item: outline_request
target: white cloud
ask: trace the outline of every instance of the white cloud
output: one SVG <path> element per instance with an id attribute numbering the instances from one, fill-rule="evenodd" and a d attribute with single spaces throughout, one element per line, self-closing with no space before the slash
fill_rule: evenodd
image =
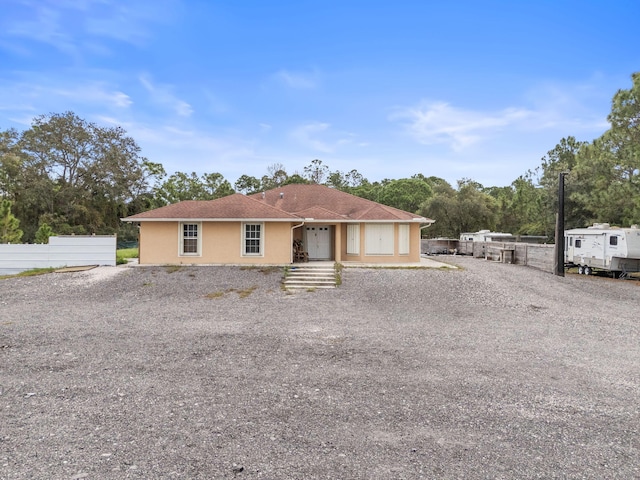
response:
<path id="1" fill-rule="evenodd" d="M 326 123 L 315 122 L 296 127 L 291 133 L 291 137 L 303 146 L 320 152 L 327 153 L 333 152 L 333 148 L 331 145 L 317 137 L 329 129 L 330 125 Z"/>
<path id="2" fill-rule="evenodd" d="M 24 75 L 31 80 L 22 79 L 13 81 L 0 80 L 0 110 L 7 112 L 6 116 L 12 119 L 30 117 L 49 112 L 60 112 L 72 110 L 82 114 L 88 110 L 97 110 L 107 114 L 114 111 L 119 112 L 129 109 L 133 102 L 130 96 L 106 82 L 79 79 L 72 83 L 55 78 L 44 77 L 40 78 Z"/>
<path id="3" fill-rule="evenodd" d="M 130 106 L 133 102 L 131 100 L 129 96 L 121 92 L 113 92 L 112 97 L 113 100 L 115 105 L 119 107 L 126 107 Z"/>
<path id="4" fill-rule="evenodd" d="M 493 134 L 497 131 L 523 121 L 532 116 L 532 111 L 512 108 L 492 113 L 473 111 L 456 108 L 445 102 L 435 102 L 433 103 L 423 103 L 415 107 L 398 109 L 395 113 L 390 116 L 391 120 L 403 122 L 409 134 L 419 142 L 427 145 L 442 143 L 446 144 L 456 151 L 462 150 L 480 141 L 485 137 Z"/>
<path id="5" fill-rule="evenodd" d="M 609 127 L 603 112 L 609 105 L 611 94 L 607 89 L 597 86 L 598 78 L 590 82 L 573 85 L 566 85 L 548 82 L 537 85 L 526 92 L 523 97 L 527 103 L 531 104 L 535 114 L 529 127 L 541 129 L 564 129 L 574 135 L 584 131 L 605 130 Z"/>
<path id="6" fill-rule="evenodd" d="M 191 115 L 193 112 L 193 110 L 190 104 L 186 102 L 182 101 L 177 101 L 175 105 L 175 109 L 178 114 L 178 115 L 187 117 Z"/>
<path id="7" fill-rule="evenodd" d="M 155 0 L 131 0 L 126 2 L 116 1 L 105 1 L 106 7 L 97 15 L 97 10 L 87 15 L 84 24 L 86 33 L 99 37 L 109 38 L 139 46 L 143 46 L 152 35 L 149 28 L 151 24 L 165 21 L 172 16 L 172 2 L 159 2 Z"/>
<path id="8" fill-rule="evenodd" d="M 153 0 L 130 0 L 126 2 L 109 0 L 21 0 L 12 2 L 16 5 L 12 10 L 12 15 L 0 20 L 0 40 L 10 40 L 0 42 L 0 47 L 26 56 L 30 50 L 30 44 L 21 45 L 15 39 L 26 39 L 50 45 L 60 51 L 77 59 L 81 58 L 83 54 L 96 55 L 108 55 L 112 51 L 107 45 L 109 40 L 115 40 L 138 46 L 144 45 L 152 35 L 151 27 L 155 24 L 170 22 L 175 18 L 177 1 L 171 0 L 164 0 L 160 2 Z"/>
<path id="9" fill-rule="evenodd" d="M 341 131 L 334 131 L 329 123 L 317 122 L 312 122 L 297 126 L 290 132 L 289 136 L 298 144 L 307 149 L 327 154 L 332 154 L 339 150 L 343 150 L 352 145 L 356 145 L 360 147 L 368 145 L 364 143 L 356 143 L 355 140 L 358 136 L 354 133 Z"/>
<path id="10" fill-rule="evenodd" d="M 472 147 L 487 146 L 495 142 L 506 144 L 521 143 L 538 135 L 556 137 L 557 141 L 569 135 L 584 136 L 590 141 L 608 128 L 605 112 L 610 102 L 610 91 L 602 84 L 604 79 L 596 77 L 577 84 L 554 82 L 539 82 L 522 93 L 521 104 L 500 110 L 473 110 L 456 107 L 446 102 L 422 102 L 414 106 L 398 108 L 389 116 L 389 120 L 401 123 L 409 135 L 423 145 L 443 145 L 456 152 L 467 151 Z"/>
<path id="11" fill-rule="evenodd" d="M 50 93 L 73 99 L 72 101 L 93 104 L 98 104 L 105 107 L 127 108 L 133 103 L 130 97 L 123 92 L 110 90 L 103 85 L 99 84 L 89 84 L 85 85 L 80 85 L 72 89 L 52 89 Z"/>
<path id="12" fill-rule="evenodd" d="M 97 120 L 103 124 L 108 124 L 124 128 L 131 137 L 135 139 L 141 148 L 143 155 L 152 161 L 161 163 L 169 174 L 176 171 L 204 173 L 219 172 L 228 175 L 231 171 L 239 176 L 251 170 L 248 161 L 255 160 L 256 156 L 251 145 L 246 140 L 235 138 L 227 134 L 223 135 L 213 135 L 207 131 L 174 124 L 162 119 L 147 121 L 140 121 L 133 119 L 125 119 L 108 116 L 98 116 Z"/>
<path id="13" fill-rule="evenodd" d="M 318 83 L 318 75 L 314 72 L 310 73 L 294 72 L 283 70 L 279 70 L 274 76 L 275 79 L 289 88 L 298 89 L 313 89 L 317 87 Z"/>
<path id="14" fill-rule="evenodd" d="M 145 76 L 143 75 L 138 78 L 140 82 L 149 93 L 153 102 L 160 105 L 164 105 L 174 110 L 177 115 L 184 117 L 188 117 L 193 113 L 193 109 L 190 104 L 176 97 L 171 91 L 172 87 L 165 85 L 155 85 Z"/>
<path id="15" fill-rule="evenodd" d="M 19 37 L 26 38 L 51 45 L 63 52 L 70 54 L 75 54 L 77 50 L 71 35 L 68 30 L 62 27 L 61 17 L 60 12 L 43 4 L 35 4 L 27 3 L 29 10 L 29 20 L 22 20 L 14 18 L 9 22 L 5 18 L 4 25 L 4 32 L 3 36 L 12 37 Z"/>

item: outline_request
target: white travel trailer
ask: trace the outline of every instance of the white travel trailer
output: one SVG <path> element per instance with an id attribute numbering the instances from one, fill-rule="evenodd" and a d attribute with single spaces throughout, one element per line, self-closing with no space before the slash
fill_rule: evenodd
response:
<path id="1" fill-rule="evenodd" d="M 640 271 L 640 229 L 636 224 L 630 228 L 613 228 L 608 224 L 595 224 L 591 227 L 565 230 L 565 265 L 578 267 L 578 273 L 589 275 L 596 269 L 606 270 L 626 276 L 627 273 Z"/>
<path id="2" fill-rule="evenodd" d="M 469 232 L 460 234 L 460 240 L 465 241 L 485 242 L 500 241 L 515 241 L 515 237 L 509 233 L 492 232 L 489 230 L 481 230 L 477 232 Z"/>

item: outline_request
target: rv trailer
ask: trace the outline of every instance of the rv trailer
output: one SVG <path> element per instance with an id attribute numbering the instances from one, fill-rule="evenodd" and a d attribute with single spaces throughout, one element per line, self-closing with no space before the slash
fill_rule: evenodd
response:
<path id="1" fill-rule="evenodd" d="M 565 265 L 571 267 L 578 267 L 578 273 L 589 275 L 596 269 L 612 272 L 617 276 L 626 277 L 628 273 L 640 271 L 640 229 L 636 224 L 630 228 L 613 228 L 608 224 L 595 224 L 590 227 L 565 230 Z"/>
<path id="2" fill-rule="evenodd" d="M 492 232 L 489 230 L 481 230 L 477 232 L 471 232 L 461 233 L 459 239 L 462 241 L 488 242 L 497 241 L 510 241 L 512 242 L 516 240 L 514 236 L 510 233 Z"/>

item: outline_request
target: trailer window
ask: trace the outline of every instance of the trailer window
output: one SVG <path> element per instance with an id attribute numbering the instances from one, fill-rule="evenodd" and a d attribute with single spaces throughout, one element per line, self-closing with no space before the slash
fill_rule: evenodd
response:
<path id="1" fill-rule="evenodd" d="M 582 247 L 581 246 L 581 241 L 580 239 L 576 239 L 575 243 L 575 247 L 578 248 Z"/>
<path id="2" fill-rule="evenodd" d="M 619 245 L 618 244 L 618 237 L 616 236 L 611 236 L 609 239 L 609 244 L 613 246 Z"/>
<path id="3" fill-rule="evenodd" d="M 569 246 L 573 246 L 573 237 L 569 237 Z"/>

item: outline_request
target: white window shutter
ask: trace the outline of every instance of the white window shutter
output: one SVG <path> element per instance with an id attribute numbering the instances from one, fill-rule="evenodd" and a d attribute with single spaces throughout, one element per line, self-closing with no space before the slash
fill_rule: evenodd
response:
<path id="1" fill-rule="evenodd" d="M 360 224 L 347 224 L 347 255 L 360 255 Z"/>
<path id="2" fill-rule="evenodd" d="M 366 224 L 365 231 L 365 255 L 394 255 L 394 224 Z"/>
<path id="3" fill-rule="evenodd" d="M 408 255 L 410 252 L 410 224 L 400 224 L 399 227 L 399 252 L 398 250 L 399 255 Z"/>

